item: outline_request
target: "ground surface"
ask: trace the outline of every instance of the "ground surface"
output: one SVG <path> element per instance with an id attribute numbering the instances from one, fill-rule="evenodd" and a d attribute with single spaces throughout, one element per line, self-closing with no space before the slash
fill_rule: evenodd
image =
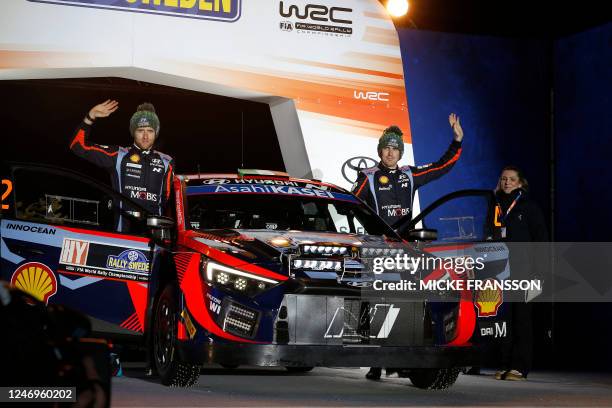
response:
<path id="1" fill-rule="evenodd" d="M 492 371 L 485 371 L 483 376 L 461 376 L 451 389 L 443 391 L 428 391 L 415 388 L 408 379 L 389 377 L 377 382 L 364 380 L 366 369 L 342 369 L 316 368 L 312 372 L 303 374 L 290 374 L 279 368 L 239 368 L 235 370 L 208 368 L 203 370 L 198 385 L 187 389 L 168 388 L 160 384 L 157 379 L 144 377 L 142 369 L 126 364 L 124 377 L 113 378 L 112 407 L 187 407 L 204 406 L 211 407 L 224 406 L 265 407 L 288 406 L 292 407 L 337 406 L 612 406 L 612 374 L 533 372 L 528 381 L 520 382 L 499 381 L 494 379 Z"/>

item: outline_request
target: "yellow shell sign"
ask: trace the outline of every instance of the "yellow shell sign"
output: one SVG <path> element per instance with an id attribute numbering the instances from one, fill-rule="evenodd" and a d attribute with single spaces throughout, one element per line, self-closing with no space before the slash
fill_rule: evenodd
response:
<path id="1" fill-rule="evenodd" d="M 49 298 L 57 292 L 57 280 L 50 268 L 43 264 L 35 262 L 30 262 L 20 266 L 14 273 L 11 279 L 11 284 L 17 288 L 31 295 L 46 304 Z"/>
<path id="2" fill-rule="evenodd" d="M 501 289 L 484 289 L 476 292 L 475 298 L 474 302 L 478 310 L 478 316 L 481 317 L 496 316 L 500 306 L 503 301 L 503 297 Z"/>

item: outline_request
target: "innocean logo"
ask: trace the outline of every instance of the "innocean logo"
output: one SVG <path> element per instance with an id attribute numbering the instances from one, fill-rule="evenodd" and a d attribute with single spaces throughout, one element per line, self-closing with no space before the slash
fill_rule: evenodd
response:
<path id="1" fill-rule="evenodd" d="M 178 17 L 195 18 L 200 19 L 233 22 L 237 21 L 241 15 L 241 6 L 242 0 L 27 0 L 31 2 L 47 3 L 71 6 L 75 6 L 107 9 L 155 14 Z"/>

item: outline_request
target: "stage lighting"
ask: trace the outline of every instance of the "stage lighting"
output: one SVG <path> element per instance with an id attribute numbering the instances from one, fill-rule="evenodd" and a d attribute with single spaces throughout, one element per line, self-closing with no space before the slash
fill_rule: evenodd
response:
<path id="1" fill-rule="evenodd" d="M 400 17 L 406 14 L 408 10 L 409 5 L 407 0 L 388 0 L 386 6 L 389 13 L 394 17 Z"/>

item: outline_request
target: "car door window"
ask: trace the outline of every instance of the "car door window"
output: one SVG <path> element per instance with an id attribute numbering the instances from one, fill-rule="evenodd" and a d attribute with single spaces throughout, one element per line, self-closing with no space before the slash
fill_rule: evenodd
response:
<path id="1" fill-rule="evenodd" d="M 490 240 L 494 235 L 494 210 L 495 204 L 493 193 L 487 190 L 463 190 L 444 196 L 425 209 L 412 220 L 401 220 L 398 226 L 398 231 L 404 233 L 416 227 L 420 222 L 422 228 L 437 230 L 437 241 L 458 242 L 476 242 Z"/>
<path id="2" fill-rule="evenodd" d="M 423 228 L 438 230 L 438 241 L 450 241 L 454 242 L 467 241 L 471 242 L 485 240 L 490 233 L 490 227 L 488 223 L 488 200 L 483 196 L 469 196 L 465 197 L 459 197 L 448 201 L 436 208 L 423 219 Z"/>
<path id="3" fill-rule="evenodd" d="M 114 232 L 121 230 L 121 232 L 140 233 L 145 231 L 142 210 L 128 200 L 89 180 L 80 178 L 76 175 L 47 169 L 31 168 L 16 168 L 13 173 L 14 185 L 15 215 L 18 220 Z M 119 227 L 120 219 L 123 226 Z"/>
<path id="4" fill-rule="evenodd" d="M 328 210 L 335 226 L 336 232 L 346 233 L 350 233 L 365 234 L 365 228 L 355 216 L 349 212 L 339 213 L 337 210 L 335 205 L 329 204 L 328 206 Z"/>

